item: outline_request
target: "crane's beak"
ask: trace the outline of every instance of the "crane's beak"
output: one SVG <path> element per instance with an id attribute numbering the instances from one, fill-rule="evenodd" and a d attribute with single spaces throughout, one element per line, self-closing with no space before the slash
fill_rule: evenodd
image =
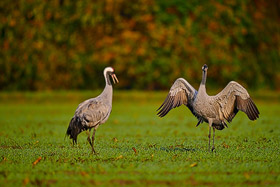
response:
<path id="1" fill-rule="evenodd" d="M 119 82 L 115 74 L 113 74 L 115 73 L 111 74 L 112 79 L 114 83 L 114 84 L 119 83 Z"/>

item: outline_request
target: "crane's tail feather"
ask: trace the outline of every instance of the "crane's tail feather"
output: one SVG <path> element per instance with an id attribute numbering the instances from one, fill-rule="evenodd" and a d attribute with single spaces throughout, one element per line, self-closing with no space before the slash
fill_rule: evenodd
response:
<path id="1" fill-rule="evenodd" d="M 218 130 L 222 130 L 226 127 L 227 127 L 226 123 L 225 122 L 218 124 L 214 124 L 213 122 L 212 126 L 216 129 Z"/>
<path id="2" fill-rule="evenodd" d="M 203 124 L 203 120 L 204 119 L 200 118 L 196 126 L 196 127 L 200 125 L 202 122 Z"/>
<path id="3" fill-rule="evenodd" d="M 66 136 L 70 136 L 70 139 L 74 140 L 73 141 L 73 145 L 76 144 L 77 144 L 77 137 L 80 132 L 82 132 L 82 125 L 81 121 L 79 117 L 74 116 L 71 120 L 69 124 L 68 128 L 66 132 Z"/>

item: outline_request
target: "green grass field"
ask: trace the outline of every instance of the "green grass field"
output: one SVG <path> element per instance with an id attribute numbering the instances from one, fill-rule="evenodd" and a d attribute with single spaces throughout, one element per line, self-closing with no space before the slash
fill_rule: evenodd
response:
<path id="1" fill-rule="evenodd" d="M 280 105 L 278 93 L 264 96 L 257 94 L 253 95 L 253 99 L 260 110 L 260 119 L 254 122 L 250 121 L 245 114 L 240 112 L 224 131 L 216 131 L 216 152 L 208 152 L 208 127 L 206 123 L 196 127 L 197 120 L 185 106 L 174 109 L 165 117 L 161 119 L 156 116 L 156 110 L 165 98 L 168 92 L 127 92 L 115 90 L 113 104 L 113 109 L 109 120 L 97 129 L 95 147 L 99 155 L 92 155 L 90 147 L 86 139 L 85 131 L 78 136 L 78 146 L 73 146 L 68 138 L 64 139 L 66 130 L 78 104 L 89 97 L 96 96 L 100 92 L 55 92 L 33 93 L 0 93 L 0 186 L 51 185 L 68 186 L 87 185 L 91 184 L 100 185 L 186 185 L 280 185 L 280 161 L 279 157 L 280 129 Z M 274 97 L 273 101 L 268 101 L 270 97 Z"/>

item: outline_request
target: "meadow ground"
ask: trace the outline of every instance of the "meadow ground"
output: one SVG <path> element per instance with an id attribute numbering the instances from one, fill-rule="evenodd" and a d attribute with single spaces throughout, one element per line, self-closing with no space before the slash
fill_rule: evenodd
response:
<path id="1" fill-rule="evenodd" d="M 128 92 L 115 90 L 112 113 L 107 123 L 99 127 L 96 134 L 95 148 L 99 154 L 92 156 L 85 131 L 78 136 L 78 145 L 73 147 L 69 138 L 64 138 L 66 130 L 77 106 L 80 102 L 99 93 L 90 91 L 80 92 L 0 93 L 0 186 L 50 185 L 67 186 L 87 185 L 91 184 L 100 185 L 132 185 L 136 186 L 145 185 L 246 185 L 265 185 L 280 186 L 280 161 L 279 157 L 280 129 L 280 110 L 279 93 L 264 96 L 260 93 L 254 95 L 253 99 L 261 112 L 260 119 L 254 122 L 250 121 L 245 114 L 240 112 L 224 131 L 216 131 L 216 152 L 208 152 L 208 126 L 204 123 L 195 128 L 197 120 L 185 106 L 174 109 L 165 117 L 161 119 L 156 116 L 156 110 L 165 98 L 168 92 Z"/>

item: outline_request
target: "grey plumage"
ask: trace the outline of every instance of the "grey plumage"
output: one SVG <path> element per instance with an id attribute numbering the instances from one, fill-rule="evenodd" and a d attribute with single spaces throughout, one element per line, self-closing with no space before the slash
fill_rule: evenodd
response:
<path id="1" fill-rule="evenodd" d="M 110 76 L 111 76 L 114 83 L 116 83 L 119 81 L 114 73 L 114 69 L 110 67 L 104 68 L 104 76 L 106 85 L 102 93 L 98 96 L 94 98 L 89 99 L 79 104 L 76 110 L 74 115 L 69 124 L 66 134 L 73 140 L 73 144 L 77 143 L 77 135 L 83 131 L 90 130 L 94 127 L 94 133 L 93 131 L 92 139 L 90 139 L 90 135 L 88 132 L 88 141 L 92 148 L 92 151 L 95 152 L 94 147 L 94 138 L 96 129 L 102 124 L 106 122 L 111 112 L 112 108 L 112 102 L 113 88 L 111 83 Z"/>
<path id="2" fill-rule="evenodd" d="M 220 130 L 225 129 L 223 128 L 228 127 L 226 122 L 230 123 L 238 112 L 239 110 L 243 111 L 247 115 L 250 120 L 256 120 L 259 116 L 259 111 L 254 103 L 250 97 L 246 89 L 236 82 L 232 81 L 224 88 L 221 92 L 214 96 L 209 96 L 206 92 L 206 86 L 205 88 L 208 67 L 205 64 L 202 68 L 203 72 L 202 80 L 198 91 L 195 90 L 185 79 L 181 78 L 177 79 L 172 86 L 170 90 L 168 95 L 163 103 L 159 108 L 157 113 L 159 117 L 164 117 L 170 110 L 183 104 L 187 106 L 190 110 L 198 119 L 197 126 L 205 121 L 205 122 L 209 123 L 209 150 L 210 148 L 211 127 L 213 130 L 213 145 L 212 150 L 215 150 L 214 143 L 215 129 Z"/>

